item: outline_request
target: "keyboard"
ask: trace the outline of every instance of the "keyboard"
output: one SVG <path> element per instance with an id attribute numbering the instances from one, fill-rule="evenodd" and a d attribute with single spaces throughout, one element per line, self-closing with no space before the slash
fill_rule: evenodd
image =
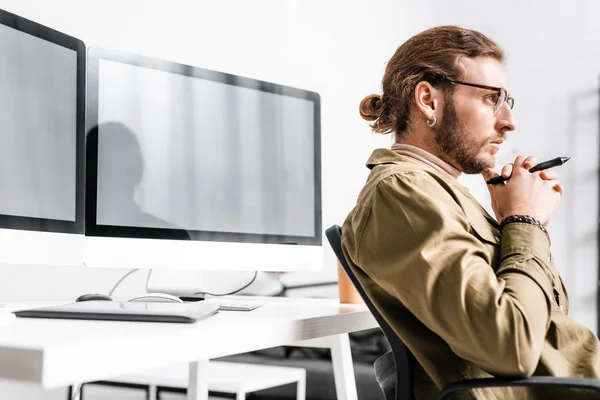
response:
<path id="1" fill-rule="evenodd" d="M 253 310 L 262 306 L 262 304 L 252 302 L 252 303 L 243 302 L 243 301 L 222 300 L 218 300 L 214 302 L 219 306 L 220 311 L 249 311 Z"/>

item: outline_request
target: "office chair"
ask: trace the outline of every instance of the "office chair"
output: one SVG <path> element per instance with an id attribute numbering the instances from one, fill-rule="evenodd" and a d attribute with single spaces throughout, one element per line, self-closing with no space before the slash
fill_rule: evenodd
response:
<path id="1" fill-rule="evenodd" d="M 384 393 L 386 400 L 414 400 L 413 384 L 414 364 L 416 360 L 410 351 L 372 303 L 349 266 L 343 254 L 341 246 L 341 227 L 334 225 L 326 230 L 326 236 L 337 258 L 350 279 L 379 325 L 389 343 L 392 350 L 375 361 L 374 365 L 376 378 Z M 438 396 L 438 400 L 449 400 L 456 392 L 480 388 L 495 387 L 512 387 L 516 386 L 529 387 L 553 387 L 587 389 L 596 391 L 600 394 L 600 380 L 581 378 L 567 378 L 543 376 L 535 376 L 523 378 L 484 378 L 463 380 L 452 383 L 443 388 Z"/>

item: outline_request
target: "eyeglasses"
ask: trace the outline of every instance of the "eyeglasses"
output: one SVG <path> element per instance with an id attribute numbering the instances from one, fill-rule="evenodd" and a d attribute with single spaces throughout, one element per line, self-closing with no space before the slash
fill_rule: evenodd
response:
<path id="1" fill-rule="evenodd" d="M 497 92 L 495 98 L 490 99 L 494 102 L 494 113 L 497 113 L 505 101 L 507 103 L 510 109 L 513 109 L 514 103 L 514 98 L 510 96 L 507 90 L 501 87 L 497 87 L 466 82 L 453 80 L 448 80 L 450 83 L 457 84 L 490 90 Z"/>

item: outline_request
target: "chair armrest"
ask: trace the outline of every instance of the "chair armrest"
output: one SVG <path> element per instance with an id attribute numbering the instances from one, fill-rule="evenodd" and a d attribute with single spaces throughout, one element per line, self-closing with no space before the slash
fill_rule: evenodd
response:
<path id="1" fill-rule="evenodd" d="M 459 391 L 479 388 L 494 387 L 561 387 L 587 389 L 592 389 L 600 392 L 600 380 L 583 378 L 570 378 L 543 376 L 533 376 L 524 378 L 488 378 L 461 380 L 450 384 L 443 389 L 439 395 L 438 400 L 444 400 L 451 399 L 454 394 Z"/>

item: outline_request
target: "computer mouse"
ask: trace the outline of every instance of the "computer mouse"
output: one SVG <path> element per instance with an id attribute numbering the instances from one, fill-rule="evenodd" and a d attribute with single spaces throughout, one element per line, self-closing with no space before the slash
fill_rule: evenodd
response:
<path id="1" fill-rule="evenodd" d="M 86 294 L 79 296 L 76 300 L 76 302 L 99 300 L 112 301 L 112 299 L 110 296 L 102 294 Z"/>
<path id="2" fill-rule="evenodd" d="M 165 293 L 145 293 L 145 294 L 133 297 L 128 300 L 130 302 L 165 302 L 184 303 L 181 299 L 175 296 Z"/>

